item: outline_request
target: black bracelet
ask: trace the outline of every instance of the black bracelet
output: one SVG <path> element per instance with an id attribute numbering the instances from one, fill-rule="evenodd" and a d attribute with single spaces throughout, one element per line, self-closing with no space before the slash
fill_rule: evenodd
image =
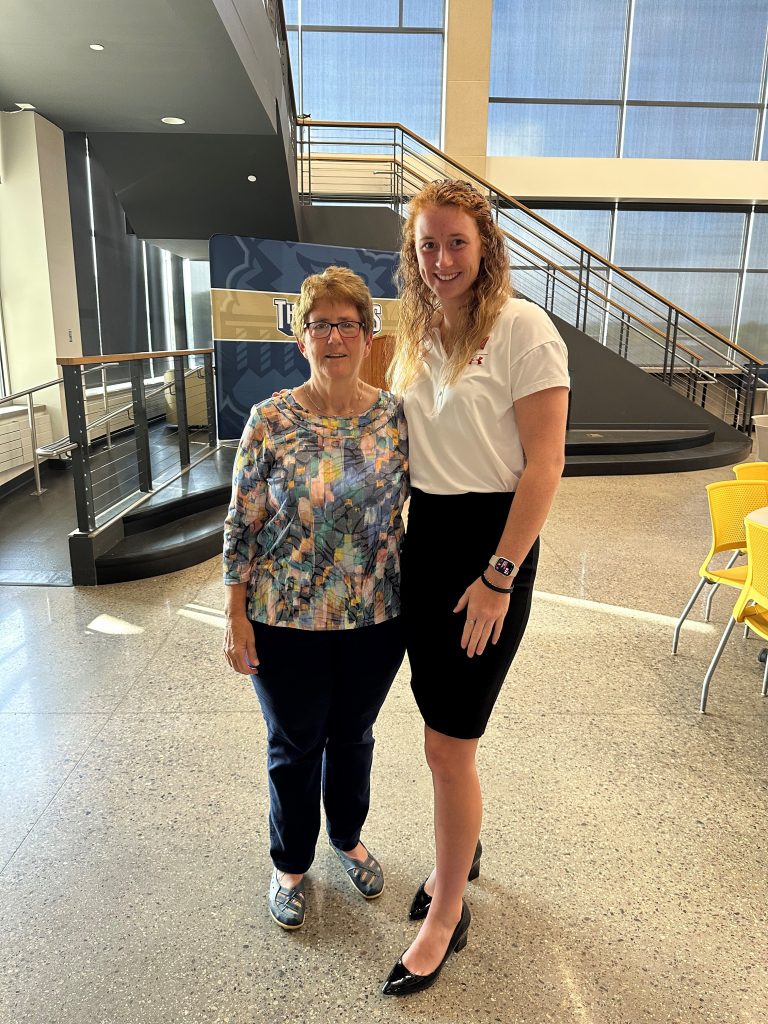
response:
<path id="1" fill-rule="evenodd" d="M 499 587 L 489 581 L 486 577 L 484 571 L 480 577 L 484 584 L 490 589 L 498 593 L 509 595 L 514 588 L 514 583 L 508 588 Z"/>

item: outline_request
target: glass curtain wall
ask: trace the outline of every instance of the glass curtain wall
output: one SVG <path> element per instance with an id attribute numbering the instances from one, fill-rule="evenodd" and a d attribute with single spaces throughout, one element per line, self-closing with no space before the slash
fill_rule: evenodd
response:
<path id="1" fill-rule="evenodd" d="M 656 208 L 626 204 L 572 206 L 540 203 L 531 205 L 547 219 L 592 250 L 618 264 L 665 297 L 700 318 L 768 363 L 768 212 L 760 208 Z"/>
<path id="2" fill-rule="evenodd" d="M 728 0 L 727 4 L 700 0 L 539 0 L 534 6 L 522 0 L 494 0 L 488 138 L 488 155 L 507 156 L 760 160 L 768 157 L 765 137 L 768 6 L 764 0 Z M 768 215 L 759 208 L 636 208 L 622 204 L 586 206 L 539 205 L 542 214 L 580 241 L 637 276 L 647 284 L 768 362 Z"/>
<path id="3" fill-rule="evenodd" d="M 398 120 L 433 144 L 439 145 L 442 109 L 442 79 L 444 40 L 444 0 L 369 0 L 365 3 L 347 0 L 286 0 L 284 6 L 298 113 L 318 119 L 385 122 Z"/>
<path id="4" fill-rule="evenodd" d="M 492 36 L 488 154 L 509 156 L 612 157 L 749 160 L 765 158 L 764 131 L 766 97 L 765 66 L 768 7 L 763 0 L 728 0 L 727 4 L 698 0 L 539 0 L 534 6 L 525 0 L 494 0 Z"/>

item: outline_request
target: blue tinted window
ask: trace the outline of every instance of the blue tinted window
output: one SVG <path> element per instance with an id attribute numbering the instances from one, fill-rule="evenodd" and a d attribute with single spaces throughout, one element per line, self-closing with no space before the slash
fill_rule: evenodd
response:
<path id="1" fill-rule="evenodd" d="M 762 362 L 768 362 L 768 274 L 760 273 L 749 273 L 745 276 L 743 302 L 737 339 L 737 343 L 759 357 Z"/>
<path id="2" fill-rule="evenodd" d="M 403 25 L 407 27 L 425 27 L 442 28 L 444 24 L 444 0 L 403 0 Z"/>
<path id="3" fill-rule="evenodd" d="M 612 157 L 616 155 L 616 145 L 618 108 L 610 106 L 586 106 L 570 105 L 490 103 L 489 108 L 488 141 L 488 155 L 505 156 Z"/>
<path id="4" fill-rule="evenodd" d="M 399 0 L 342 0 L 303 0 L 301 16 L 303 25 L 338 26 L 362 26 L 397 27 L 399 23 Z"/>
<path id="5" fill-rule="evenodd" d="M 299 63 L 298 40 L 298 32 L 290 30 L 287 33 L 289 48 L 289 54 L 293 84 L 294 92 L 297 105 L 299 100 Z M 296 113 L 302 114 L 301 110 Z"/>
<path id="6" fill-rule="evenodd" d="M 752 229 L 748 259 L 748 269 L 768 269 L 768 213 L 756 212 L 753 217 Z M 765 284 L 768 285 L 768 277 Z"/>
<path id="7" fill-rule="evenodd" d="M 628 107 L 626 114 L 624 148 L 623 156 L 632 157 L 694 159 L 724 159 L 747 160 L 752 159 L 757 116 L 755 110 L 682 107 Z"/>
<path id="8" fill-rule="evenodd" d="M 440 131 L 443 36 L 435 34 L 304 32 L 303 39 L 304 107 L 313 118 L 331 120 L 400 121 L 432 143 L 438 143 Z"/>
<path id="9" fill-rule="evenodd" d="M 607 258 L 610 244 L 611 210 L 551 209 L 540 209 L 536 212 L 548 221 L 561 229 L 578 242 Z"/>
<path id="10" fill-rule="evenodd" d="M 738 278 L 738 273 L 708 273 L 700 271 L 644 271 L 639 277 L 647 285 L 658 293 L 727 337 L 730 335 Z M 699 333 L 692 328 L 693 333 Z"/>
<path id="11" fill-rule="evenodd" d="M 619 99 L 627 7 L 625 0 L 536 0 L 494 0 L 492 38 L 490 96 L 518 98 L 578 98 Z"/>
<path id="12" fill-rule="evenodd" d="M 638 267 L 685 267 L 736 268 L 740 266 L 743 238 L 746 222 L 746 213 L 650 210 L 633 211 L 619 210 L 617 216 L 614 262 L 625 268 Z"/>
<path id="13" fill-rule="evenodd" d="M 636 0 L 628 98 L 715 102 L 755 102 L 759 100 L 762 64 L 768 16 L 765 0 Z"/>
<path id="14" fill-rule="evenodd" d="M 285 25 L 298 24 L 298 0 L 284 0 L 283 5 Z"/>

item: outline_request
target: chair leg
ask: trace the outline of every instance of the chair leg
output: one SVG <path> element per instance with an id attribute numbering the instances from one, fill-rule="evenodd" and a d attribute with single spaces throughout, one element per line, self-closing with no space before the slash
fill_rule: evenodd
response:
<path id="1" fill-rule="evenodd" d="M 748 639 L 749 635 L 749 627 L 747 622 L 745 622 L 744 625 L 743 639 L 745 640 Z"/>
<path id="2" fill-rule="evenodd" d="M 675 655 L 677 651 L 680 633 L 683 624 L 704 587 L 708 581 L 703 577 L 695 589 L 675 627 L 673 637 L 672 654 Z"/>
<path id="3" fill-rule="evenodd" d="M 709 686 L 715 670 L 719 661 L 728 639 L 735 625 L 736 621 L 732 616 L 722 636 L 703 681 L 700 704 L 700 712 L 705 714 Z"/>
<path id="4" fill-rule="evenodd" d="M 720 585 L 719 583 L 715 583 L 707 596 L 704 609 L 704 621 L 709 622 L 710 620 L 711 608 L 714 596 Z M 725 567 L 731 569 L 741 554 L 741 553 L 738 549 L 732 556 Z"/>
<path id="5" fill-rule="evenodd" d="M 762 696 L 764 697 L 768 696 L 768 659 L 767 657 L 765 667 L 763 675 Z"/>
<path id="6" fill-rule="evenodd" d="M 710 620 L 711 608 L 714 596 L 720 585 L 719 583 L 713 583 L 708 593 L 705 601 L 704 610 L 704 621 L 709 622 Z"/>

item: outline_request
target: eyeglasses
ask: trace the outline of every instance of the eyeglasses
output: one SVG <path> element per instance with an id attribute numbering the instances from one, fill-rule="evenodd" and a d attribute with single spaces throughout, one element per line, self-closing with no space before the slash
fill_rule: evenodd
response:
<path id="1" fill-rule="evenodd" d="M 332 322 L 321 320 L 304 324 L 305 328 L 313 339 L 320 341 L 330 339 L 333 327 L 336 327 L 341 338 L 345 340 L 351 340 L 357 338 L 361 330 L 365 328 L 365 324 L 361 322 L 350 320 L 344 320 L 336 322 Z"/>

